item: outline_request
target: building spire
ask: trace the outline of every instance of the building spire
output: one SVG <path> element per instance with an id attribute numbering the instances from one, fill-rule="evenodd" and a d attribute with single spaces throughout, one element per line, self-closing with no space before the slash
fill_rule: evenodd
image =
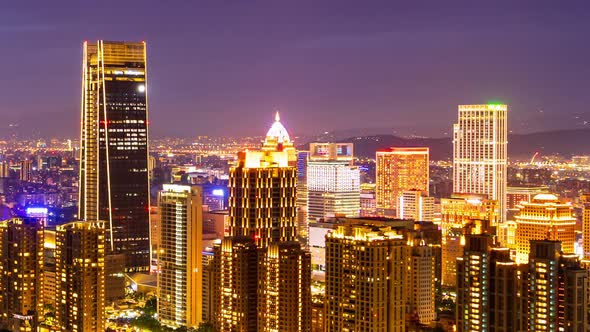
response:
<path id="1" fill-rule="evenodd" d="M 275 121 L 278 122 L 280 121 L 280 118 L 279 111 L 276 111 L 275 117 Z"/>

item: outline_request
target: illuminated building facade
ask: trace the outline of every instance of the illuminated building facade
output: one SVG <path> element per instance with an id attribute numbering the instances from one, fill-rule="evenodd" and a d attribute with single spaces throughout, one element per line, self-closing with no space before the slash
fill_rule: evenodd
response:
<path id="1" fill-rule="evenodd" d="M 411 244 L 409 259 L 409 272 L 407 282 L 405 286 L 408 294 L 409 313 L 417 316 L 419 323 L 428 326 L 435 318 L 435 257 L 434 248 L 426 244 L 424 240 L 414 239 Z"/>
<path id="2" fill-rule="evenodd" d="M 44 255 L 43 224 L 38 218 L 14 218 L 0 221 L 0 327 L 6 328 L 11 331 L 36 331 L 39 321 L 43 319 L 44 301 L 43 294 L 44 280 L 43 276 Z"/>
<path id="3" fill-rule="evenodd" d="M 398 218 L 405 219 L 409 219 L 419 221 L 432 221 L 434 217 L 434 197 L 427 197 L 424 192 L 418 191 L 404 191 L 400 197 L 398 208 Z"/>
<path id="4" fill-rule="evenodd" d="M 259 259 L 260 265 L 258 273 L 259 280 L 258 307 L 258 331 L 264 332 L 285 331 L 311 331 L 311 303 L 310 280 L 311 276 L 310 263 L 310 255 L 301 249 L 300 243 L 295 241 L 289 242 L 278 242 L 270 244 Z"/>
<path id="5" fill-rule="evenodd" d="M 309 151 L 298 151 L 297 154 L 297 200 L 296 198 L 297 208 L 298 236 L 301 243 L 306 247 L 308 246 L 309 235 L 308 212 L 308 200 L 307 177 L 307 166 L 309 158 Z"/>
<path id="6" fill-rule="evenodd" d="M 258 292 L 258 258 L 259 252 L 253 239 L 246 237 L 226 237 L 215 249 L 213 264 L 214 273 L 213 288 L 214 293 L 213 310 L 215 331 L 228 332 L 258 332 L 258 326 L 257 296 Z"/>
<path id="7" fill-rule="evenodd" d="M 561 248 L 566 253 L 574 253 L 576 219 L 573 213 L 573 206 L 569 203 L 561 203 L 555 195 L 549 194 L 538 194 L 528 203 L 525 202 L 518 206 L 520 211 L 515 215 L 516 229 L 515 241 L 516 247 L 516 262 L 520 264 L 527 263 L 529 255 L 530 243 L 531 240 L 539 240 L 548 239 L 562 241 Z"/>
<path id="8" fill-rule="evenodd" d="M 429 148 L 424 147 L 407 148 L 396 147 L 383 151 L 377 151 L 376 156 L 376 205 L 379 215 L 396 216 L 399 199 L 403 192 L 407 190 L 415 190 L 425 192 L 428 196 L 429 188 Z"/>
<path id="9" fill-rule="evenodd" d="M 27 182 L 31 181 L 31 178 L 33 161 L 27 159 L 20 162 L 20 170 L 19 177 L 21 181 L 25 181 Z"/>
<path id="10" fill-rule="evenodd" d="M 56 227 L 56 303 L 55 318 L 62 331 L 74 332 L 81 331 L 104 331 L 106 319 L 105 314 L 105 245 L 106 241 L 104 221 L 85 221 L 81 222 L 73 222 Z"/>
<path id="11" fill-rule="evenodd" d="M 247 151 L 239 153 L 237 165 L 230 169 L 229 184 L 229 236 L 216 246 L 213 264 L 215 273 L 214 298 L 214 325 L 219 332 L 250 331 L 311 331 L 310 254 L 304 251 L 298 239 L 296 210 L 297 170 L 292 163 L 293 150 L 287 132 L 277 117 L 269 132 L 261 151 Z"/>
<path id="12" fill-rule="evenodd" d="M 354 331 L 405 331 L 405 318 L 407 307 L 406 301 L 407 291 L 404 287 L 407 270 L 408 253 L 406 243 L 402 236 L 390 228 L 365 225 L 342 225 L 326 236 L 326 280 L 325 303 L 325 332 Z"/>
<path id="13" fill-rule="evenodd" d="M 360 210 L 359 217 L 377 217 L 376 198 L 376 186 L 377 185 L 373 184 L 364 183 L 360 185 Z"/>
<path id="14" fill-rule="evenodd" d="M 492 225 L 496 225 L 499 219 L 496 200 L 487 200 L 485 195 L 471 195 L 455 194 L 450 198 L 441 199 L 442 264 L 442 285 L 446 287 L 456 287 L 456 259 L 463 256 L 463 247 L 465 244 L 465 235 L 472 232 L 467 227 L 479 226 L 483 220 L 487 224 Z M 477 229 L 474 233 L 478 233 L 481 229 Z"/>
<path id="15" fill-rule="evenodd" d="M 353 217 L 358 217 L 360 209 L 360 176 L 359 169 L 353 165 L 353 143 L 311 143 L 309 159 L 307 165 L 308 218 L 311 222 L 336 216 Z"/>
<path id="16" fill-rule="evenodd" d="M 545 240 L 532 240 L 528 263 L 529 275 L 528 282 L 529 306 L 528 331 L 583 331 L 588 329 L 588 301 L 587 297 L 588 285 L 588 271 L 580 267 L 580 263 L 574 255 L 564 255 L 561 251 L 561 245 L 559 241 Z"/>
<path id="17" fill-rule="evenodd" d="M 583 224 L 582 228 L 583 234 L 583 242 L 584 260 L 590 260 L 590 195 L 586 194 L 581 196 L 582 208 L 582 220 Z"/>
<path id="18" fill-rule="evenodd" d="M 100 40 L 94 43 L 85 42 L 83 48 L 83 57 L 81 119 L 79 215 L 82 220 L 105 220 L 107 229 L 107 249 L 109 254 L 126 254 L 126 272 L 148 271 L 150 263 L 149 220 L 148 139 L 148 130 L 146 46 L 144 42 L 113 42 Z"/>
<path id="19" fill-rule="evenodd" d="M 505 220 L 506 200 L 507 170 L 507 105 L 488 104 L 490 105 L 458 105 L 458 122 L 454 124 L 453 153 L 453 192 L 462 193 L 485 194 L 491 199 L 497 200 L 501 223 Z"/>
<path id="20" fill-rule="evenodd" d="M 202 248 L 202 188 L 198 186 L 188 186 L 165 184 L 159 194 L 160 226 L 160 239 L 158 262 L 158 316 L 162 324 L 174 328 L 184 326 L 190 328 L 196 328 L 202 320 L 202 281 L 203 277 L 201 252 Z"/>

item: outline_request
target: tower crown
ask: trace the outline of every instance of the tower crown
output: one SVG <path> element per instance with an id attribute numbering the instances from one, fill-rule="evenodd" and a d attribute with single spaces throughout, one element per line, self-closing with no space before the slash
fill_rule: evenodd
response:
<path id="1" fill-rule="evenodd" d="M 272 139 L 276 139 L 277 143 L 289 143 L 290 139 L 289 135 L 287 131 L 280 121 L 280 117 L 279 112 L 276 112 L 275 117 L 275 121 L 267 132 L 266 137 L 267 140 Z"/>

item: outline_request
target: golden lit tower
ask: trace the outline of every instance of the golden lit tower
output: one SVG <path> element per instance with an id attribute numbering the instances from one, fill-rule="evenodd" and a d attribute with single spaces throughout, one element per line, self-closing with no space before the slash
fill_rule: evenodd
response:
<path id="1" fill-rule="evenodd" d="M 409 312 L 416 315 L 420 324 L 429 325 L 435 318 L 435 255 L 433 246 L 428 246 L 424 240 L 420 239 L 415 239 L 409 244 L 411 245 L 409 259 L 409 271 L 407 281 L 407 285 L 404 286 L 408 294 Z"/>
<path id="2" fill-rule="evenodd" d="M 537 194 L 530 203 L 524 202 L 516 207 L 520 209 L 515 217 L 516 225 L 516 233 L 515 237 L 516 249 L 516 260 L 518 264 L 527 263 L 529 255 L 530 241 L 548 239 L 561 241 L 561 248 L 566 253 L 574 253 L 576 219 L 573 213 L 573 206 L 569 203 L 561 203 L 555 195 L 549 194 Z"/>
<path id="3" fill-rule="evenodd" d="M 355 331 L 371 332 L 376 331 L 405 331 L 406 302 L 408 293 L 406 287 L 408 249 L 404 237 L 390 228 L 365 225 L 343 225 L 326 235 L 326 275 L 325 320 L 326 332 Z"/>
<path id="4" fill-rule="evenodd" d="M 507 163 L 507 105 L 490 104 L 486 105 L 458 105 L 458 122 L 454 124 L 453 155 L 453 177 L 454 193 L 484 194 L 499 202 L 499 213 L 501 222 L 505 220 L 506 207 Z"/>
<path id="5" fill-rule="evenodd" d="M 482 226 L 489 225 L 496 225 L 499 219 L 496 200 L 487 200 L 485 195 L 475 195 L 455 194 L 450 198 L 445 198 L 441 199 L 441 209 L 442 263 L 442 285 L 449 287 L 456 287 L 456 259 L 463 256 L 463 247 L 465 243 L 465 235 L 473 233 L 477 234 L 483 232 Z M 472 227 L 479 228 L 471 231 Z"/>
<path id="6" fill-rule="evenodd" d="M 297 180 L 296 157 L 286 131 L 277 118 L 269 131 L 261 151 L 247 151 L 239 153 L 237 165 L 230 169 L 229 190 L 229 209 L 230 233 L 215 250 L 214 267 L 217 283 L 214 287 L 215 325 L 220 332 L 247 331 L 309 331 L 311 311 L 310 278 L 310 255 L 302 249 L 297 236 L 296 200 Z"/>
<path id="7" fill-rule="evenodd" d="M 43 223 L 37 218 L 13 218 L 0 222 L 0 327 L 7 328 L 11 331 L 36 331 L 39 321 L 42 320 L 44 307 L 43 288 L 43 272 L 44 256 Z"/>
<path id="8" fill-rule="evenodd" d="M 174 328 L 184 326 L 190 328 L 196 328 L 202 320 L 202 254 L 202 188 L 197 186 L 185 186 L 169 184 L 164 184 L 163 189 L 160 193 L 159 204 L 161 219 L 160 223 L 161 241 L 159 245 L 158 268 L 158 315 L 162 324 Z"/>
<path id="9" fill-rule="evenodd" d="M 415 147 L 407 148 L 396 147 L 383 151 L 377 151 L 376 156 L 376 202 L 378 214 L 396 217 L 398 204 L 403 191 L 410 190 L 423 191 L 428 197 L 429 187 L 429 148 L 425 147 Z"/>
<path id="10" fill-rule="evenodd" d="M 296 185 L 297 173 L 296 168 L 288 165 L 288 155 L 286 151 L 247 151 L 239 153 L 238 160 L 238 165 L 230 169 L 229 198 L 230 236 L 244 236 L 253 238 L 259 248 L 266 247 L 272 242 L 297 240 L 296 197 Z"/>
<path id="11" fill-rule="evenodd" d="M 149 222 L 148 138 L 148 127 L 146 46 L 144 42 L 113 42 L 100 40 L 94 43 L 84 42 L 83 50 L 80 161 L 80 177 L 79 218 L 90 221 L 105 220 L 107 229 L 107 251 L 115 254 L 122 253 L 126 255 L 126 271 L 148 271 L 150 263 Z"/>
<path id="12" fill-rule="evenodd" d="M 105 311 L 105 231 L 104 222 L 94 221 L 85 221 L 83 222 L 73 222 L 56 227 L 56 303 L 55 318 L 62 331 L 74 332 L 97 331 L 105 331 Z"/>
<path id="13" fill-rule="evenodd" d="M 582 206 L 582 218 L 583 226 L 582 224 L 583 236 L 583 242 L 584 260 L 590 260 L 590 194 L 586 194 L 581 196 Z"/>

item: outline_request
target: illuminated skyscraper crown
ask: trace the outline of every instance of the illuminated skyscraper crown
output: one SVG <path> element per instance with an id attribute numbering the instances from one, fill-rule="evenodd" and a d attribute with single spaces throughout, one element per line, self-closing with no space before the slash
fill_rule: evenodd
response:
<path id="1" fill-rule="evenodd" d="M 276 139 L 277 143 L 289 143 L 290 139 L 289 135 L 287 131 L 280 121 L 280 119 L 279 112 L 276 112 L 275 118 L 275 122 L 274 122 L 269 130 L 266 135 L 267 139 L 268 140 L 272 138 L 272 139 Z"/>

